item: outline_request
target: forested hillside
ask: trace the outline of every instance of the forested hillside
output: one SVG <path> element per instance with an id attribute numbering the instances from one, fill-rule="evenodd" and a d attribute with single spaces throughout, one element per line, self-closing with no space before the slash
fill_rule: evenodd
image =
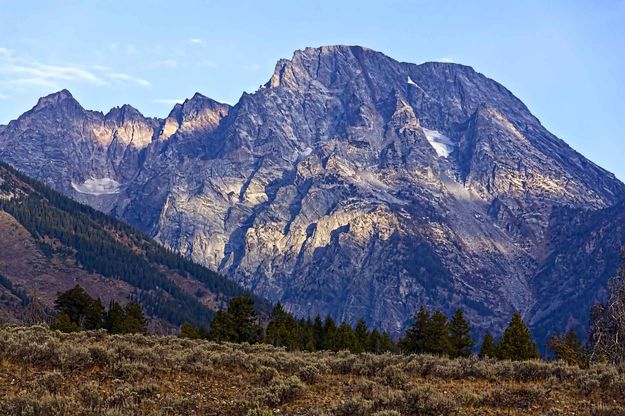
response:
<path id="1" fill-rule="evenodd" d="M 6 164 L 0 164 L 0 235 L 4 242 L 4 248 L 0 254 L 0 319 L 26 322 L 35 320 L 32 313 L 45 317 L 56 293 L 80 283 L 95 297 L 103 297 L 103 302 L 136 300 L 163 330 L 186 321 L 202 326 L 207 326 L 216 310 L 223 306 L 230 297 L 246 293 L 237 284 L 206 268 L 193 263 L 159 245 L 131 227 L 91 208 L 77 203 L 55 191 L 17 172 Z M 257 298 L 257 303 L 263 309 L 266 304 Z"/>

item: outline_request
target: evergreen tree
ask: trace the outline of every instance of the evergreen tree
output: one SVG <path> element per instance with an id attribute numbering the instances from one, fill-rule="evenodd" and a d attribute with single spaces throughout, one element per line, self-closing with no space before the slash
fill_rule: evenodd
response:
<path id="1" fill-rule="evenodd" d="M 282 328 L 282 337 L 284 341 L 284 345 L 288 351 L 294 351 L 300 349 L 300 330 L 298 322 L 292 314 L 287 313 L 284 319 L 284 322 Z"/>
<path id="2" fill-rule="evenodd" d="M 230 341 L 242 343 L 242 342 L 255 343 L 261 341 L 262 329 L 258 323 L 253 300 L 248 294 L 243 296 L 234 297 L 228 302 L 227 312 L 231 319 L 235 335 L 235 339 Z"/>
<path id="3" fill-rule="evenodd" d="M 556 358 L 564 361 L 571 365 L 576 365 L 582 368 L 586 368 L 589 363 L 588 353 L 577 336 L 574 330 L 570 329 L 565 336 L 553 336 L 549 341 L 548 345 L 550 349 L 554 351 Z"/>
<path id="4" fill-rule="evenodd" d="M 399 345 L 402 352 L 410 354 L 413 353 L 421 353 L 425 352 L 425 343 L 428 336 L 428 332 L 431 326 L 431 318 L 429 313 L 423 305 L 414 316 L 414 322 L 410 328 L 406 332 L 404 336 L 400 341 Z"/>
<path id="5" fill-rule="evenodd" d="M 90 303 L 85 312 L 85 329 L 89 330 L 93 330 L 102 328 L 104 321 L 105 311 L 100 298 L 98 298 Z"/>
<path id="6" fill-rule="evenodd" d="M 324 329 L 323 322 L 319 314 L 314 318 L 313 328 L 315 343 L 315 350 L 324 350 Z"/>
<path id="7" fill-rule="evenodd" d="M 354 352 L 358 353 L 363 352 L 367 349 L 369 332 L 366 323 L 363 319 L 359 319 L 354 330 L 356 338 L 356 347 Z"/>
<path id="8" fill-rule="evenodd" d="M 117 302 L 112 300 L 109 305 L 109 309 L 106 314 L 105 327 L 109 333 L 114 334 L 120 334 L 124 332 L 124 310 Z"/>
<path id="9" fill-rule="evenodd" d="M 336 326 L 335 322 L 332 317 L 328 314 L 324 323 L 323 332 L 323 345 L 322 349 L 327 350 L 335 350 L 334 343 L 334 339 L 336 330 Z"/>
<path id="10" fill-rule="evenodd" d="M 382 334 L 380 342 L 380 353 L 391 352 L 395 351 L 395 345 L 392 339 L 386 330 Z"/>
<path id="11" fill-rule="evenodd" d="M 122 333 L 136 333 L 145 334 L 147 330 L 147 322 L 143 314 L 141 306 L 138 303 L 130 301 L 124 309 L 124 318 L 122 324 Z"/>
<path id="12" fill-rule="evenodd" d="M 351 352 L 355 352 L 358 342 L 356 336 L 352 327 L 346 322 L 342 322 L 337 329 L 334 336 L 333 350 L 337 351 L 344 350 L 348 350 Z"/>
<path id="13" fill-rule="evenodd" d="M 497 351 L 497 346 L 491 333 L 490 332 L 486 332 L 479 354 L 479 358 L 495 358 L 498 356 Z"/>
<path id="14" fill-rule="evenodd" d="M 536 345 L 532 340 L 530 332 L 523 320 L 519 312 L 515 312 L 509 325 L 506 329 L 498 345 L 498 358 L 513 360 L 523 360 L 541 358 Z"/>
<path id="15" fill-rule="evenodd" d="M 80 329 L 84 330 L 87 312 L 94 300 L 80 285 L 76 285 L 71 289 L 67 291 L 58 293 L 55 303 L 55 309 L 60 312 L 65 312 L 71 321 L 77 324 Z"/>
<path id="16" fill-rule="evenodd" d="M 236 338 L 236 332 L 234 328 L 233 322 L 230 315 L 225 311 L 221 310 L 217 311 L 210 325 L 209 334 L 209 338 L 214 341 L 221 342 L 226 341 L 233 342 Z"/>
<path id="17" fill-rule="evenodd" d="M 286 325 L 287 317 L 287 313 L 279 302 L 273 309 L 270 314 L 268 325 L 266 331 L 265 342 L 273 345 L 277 347 L 287 346 L 289 336 Z"/>
<path id="18" fill-rule="evenodd" d="M 179 335 L 177 335 L 181 338 L 194 339 L 199 339 L 203 338 L 201 330 L 190 323 L 188 322 L 184 322 L 181 326 L 180 328 Z"/>
<path id="19" fill-rule="evenodd" d="M 377 354 L 381 353 L 381 336 L 379 332 L 375 327 L 370 333 L 368 339 L 367 348 L 367 352 Z"/>
<path id="20" fill-rule="evenodd" d="M 74 322 L 72 322 L 68 314 L 64 311 L 60 311 L 57 315 L 53 323 L 51 324 L 50 329 L 68 333 L 78 331 L 78 325 Z"/>
<path id="21" fill-rule="evenodd" d="M 449 355 L 452 349 L 449 333 L 447 318 L 440 310 L 436 310 L 432 315 L 430 322 L 429 330 L 426 333 L 426 337 L 424 343 L 426 352 L 439 355 Z"/>
<path id="22" fill-rule="evenodd" d="M 471 332 L 469 324 L 465 319 L 461 309 L 457 309 L 449 324 L 449 336 L 451 347 L 450 356 L 455 357 L 469 357 L 474 344 L 470 332 Z"/>
<path id="23" fill-rule="evenodd" d="M 307 351 L 316 351 L 316 344 L 314 327 L 312 322 L 309 317 L 306 321 L 304 321 L 300 329 L 300 349 Z"/>

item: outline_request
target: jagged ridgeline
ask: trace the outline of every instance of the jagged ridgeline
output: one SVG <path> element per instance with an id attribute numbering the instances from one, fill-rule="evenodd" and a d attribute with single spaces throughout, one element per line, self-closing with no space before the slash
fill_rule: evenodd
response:
<path id="1" fill-rule="evenodd" d="M 0 269 L 3 298 L 0 308 L 27 308 L 32 299 L 41 299 L 43 306 L 52 306 L 50 301 L 58 291 L 64 290 L 78 282 L 92 289 L 93 295 L 105 297 L 105 301 L 131 299 L 138 301 L 150 316 L 161 322 L 161 327 L 176 326 L 187 320 L 201 326 L 207 326 L 214 314 L 229 298 L 247 293 L 236 284 L 215 272 L 190 261 L 156 243 L 132 227 L 91 208 L 77 203 L 42 184 L 21 174 L 6 164 L 0 162 L 0 215 L 4 248 L 0 254 Z M 267 309 L 266 301 L 256 298 L 256 302 L 262 310 Z M 17 296 L 21 302 L 9 302 Z M 17 318 L 25 314 L 13 313 Z"/>
<path id="2" fill-rule="evenodd" d="M 0 159 L 70 197 L 132 225 L 161 244 L 228 277 L 261 297 L 280 303 L 297 316 L 332 315 L 336 320 L 355 323 L 359 318 L 398 337 L 409 326 L 409 318 L 422 305 L 450 314 L 460 306 L 478 331 L 502 332 L 510 316 L 518 310 L 543 346 L 552 330 L 585 332 L 590 305 L 599 299 L 609 276 L 614 274 L 624 233 L 613 233 L 623 210 L 610 210 L 625 197 L 625 185 L 548 131 L 519 99 L 502 85 L 466 65 L 436 62 L 408 64 L 360 46 L 333 45 L 296 51 L 290 59 L 279 60 L 267 83 L 231 106 L 198 94 L 173 107 L 165 119 L 146 117 L 128 104 L 104 113 L 85 109 L 66 89 L 41 98 L 34 107 L 0 129 Z M 589 214 L 600 231 L 579 226 Z"/>

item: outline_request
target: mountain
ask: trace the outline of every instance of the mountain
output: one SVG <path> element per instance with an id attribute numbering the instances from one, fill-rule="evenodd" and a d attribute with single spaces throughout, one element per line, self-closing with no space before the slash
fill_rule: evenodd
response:
<path id="1" fill-rule="evenodd" d="M 585 322 L 587 311 L 573 308 L 556 289 L 545 295 L 542 290 L 558 286 L 558 275 L 544 272 L 560 246 L 553 231 L 563 210 L 596 211 L 613 206 L 625 196 L 625 185 L 547 131 L 520 100 L 500 84 L 464 65 L 431 62 L 418 65 L 399 62 L 378 52 L 355 46 L 327 46 L 296 51 L 290 60 L 279 60 L 269 81 L 253 94 L 244 94 L 233 108 L 198 95 L 175 107 L 165 120 L 147 119 L 127 109 L 128 118 L 85 111 L 66 91 L 51 95 L 0 132 L 0 158 L 66 194 L 132 224 L 167 247 L 227 275 L 245 287 L 303 316 L 330 313 L 338 319 L 353 321 L 363 316 L 369 323 L 399 333 L 421 303 L 449 312 L 460 305 L 479 329 L 499 330 L 517 309 L 539 329 L 551 322 Z M 603 275 L 593 283 L 593 291 L 606 286 Z M 544 308 L 549 304 L 562 305 L 550 313 Z"/>
<path id="2" fill-rule="evenodd" d="M 235 283 L 164 248 L 127 225 L 66 197 L 0 163 L 0 233 L 3 243 L 0 253 L 0 320 L 12 322 L 39 322 L 50 314 L 57 293 L 79 284 L 93 296 L 100 297 L 106 306 L 112 300 L 125 303 L 129 300 L 138 300 L 149 315 L 152 331 L 167 332 L 175 330 L 184 320 L 207 326 L 215 310 L 221 308 L 230 297 L 244 293 Z M 267 305 L 263 300 L 257 299 L 261 308 Z"/>

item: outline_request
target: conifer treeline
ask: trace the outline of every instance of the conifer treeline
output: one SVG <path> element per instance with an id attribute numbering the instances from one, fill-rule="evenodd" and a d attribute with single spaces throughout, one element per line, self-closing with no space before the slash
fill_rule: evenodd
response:
<path id="1" fill-rule="evenodd" d="M 408 329 L 404 337 L 400 340 L 399 345 L 402 352 L 407 353 L 427 353 L 439 355 L 447 355 L 453 357 L 465 357 L 470 355 L 474 344 L 471 334 L 471 329 L 463 314 L 462 310 L 458 309 L 450 321 L 440 310 L 436 310 L 432 315 L 422 306 L 415 316 L 413 325 Z"/>
<path id="2" fill-rule="evenodd" d="M 279 304 L 272 309 L 265 327 L 260 324 L 254 308 L 254 302 L 248 295 L 231 299 L 226 309 L 217 312 L 208 332 L 188 323 L 183 324 L 179 336 L 193 339 L 206 338 L 215 341 L 242 342 L 255 343 L 262 342 L 285 348 L 290 351 L 348 350 L 353 353 L 368 352 L 372 353 L 399 352 L 407 354 L 424 353 L 454 357 L 468 357 L 473 353 L 474 341 L 471 335 L 471 328 L 461 309 L 457 309 L 450 320 L 439 309 L 431 313 L 423 307 L 415 314 L 413 324 L 396 344 L 385 330 L 382 334 L 376 329 L 370 330 L 361 318 L 353 328 L 349 323 L 343 322 L 338 326 L 330 315 L 323 319 L 319 316 L 313 319 L 297 319 Z M 541 358 L 536 345 L 532 340 L 530 332 L 519 313 L 515 313 L 500 340 L 496 342 L 490 333 L 486 333 L 480 352 L 481 357 L 517 360 Z"/>
<path id="3" fill-rule="evenodd" d="M 369 330 L 364 320 L 359 320 L 355 327 L 345 322 L 338 325 L 330 315 L 323 319 L 319 315 L 312 319 L 297 319 L 278 303 L 269 314 L 268 321 L 264 328 L 260 323 L 254 308 L 254 301 L 248 296 L 231 298 L 226 309 L 216 313 L 208 331 L 185 322 L 181 327 L 180 336 L 195 339 L 204 338 L 216 341 L 259 343 L 263 342 L 279 347 L 283 347 L 290 351 L 312 351 L 329 350 L 333 351 L 348 350 L 354 353 L 366 352 L 379 353 L 396 350 L 396 346 L 390 336 L 386 331 L 381 332 L 376 329 Z"/>

